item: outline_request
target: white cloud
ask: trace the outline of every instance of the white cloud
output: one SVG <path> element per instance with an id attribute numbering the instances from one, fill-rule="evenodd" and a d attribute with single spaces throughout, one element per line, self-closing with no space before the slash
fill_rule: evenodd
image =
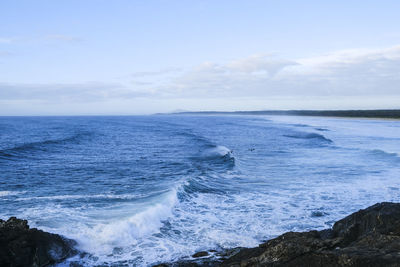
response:
<path id="1" fill-rule="evenodd" d="M 140 92 L 130 89 L 124 87 L 120 84 L 116 83 L 92 82 L 86 82 L 88 83 L 66 84 L 18 84 L 0 83 L 0 99 L 5 100 L 38 100 L 50 102 L 72 102 L 70 101 L 87 102 L 100 101 L 109 99 L 128 98 L 134 98 L 144 96 L 148 96 L 149 94 L 145 92 Z"/>
<path id="2" fill-rule="evenodd" d="M 253 56 L 222 64 L 207 62 L 196 67 L 166 84 L 157 88 L 159 95 L 171 97 L 194 97 L 198 98 L 225 97 L 242 97 L 246 96 L 259 97 L 282 96 L 349 96 L 382 95 L 400 95 L 400 45 L 386 49 L 366 50 L 351 50 L 335 52 L 322 56 L 289 60 L 277 58 L 273 56 Z"/>
<path id="3" fill-rule="evenodd" d="M 131 76 L 135 78 L 140 78 L 147 77 L 158 76 L 175 73 L 180 72 L 184 69 L 181 68 L 172 67 L 168 68 L 167 68 L 156 71 L 149 71 L 133 72 Z"/>
<path id="4" fill-rule="evenodd" d="M 293 61 L 279 59 L 269 55 L 255 55 L 247 58 L 242 59 L 231 62 L 225 65 L 229 70 L 250 73 L 266 71 L 271 77 L 287 66 L 297 65 L 299 64 Z"/>
<path id="5" fill-rule="evenodd" d="M 373 108 L 399 108 L 400 94 L 400 45 L 392 48 L 369 50 L 364 49 L 340 51 L 313 57 L 294 59 L 284 59 L 271 55 L 257 55 L 228 62 L 206 62 L 187 70 L 176 68 L 162 69 L 158 71 L 136 72 L 117 83 L 97 82 L 62 84 L 20 84 L 0 83 L 0 99 L 4 105 L 24 101 L 42 101 L 52 105 L 63 104 L 67 113 L 68 105 L 73 106 L 78 103 L 92 103 L 94 113 L 99 103 L 110 103 L 108 108 L 112 111 L 112 105 L 122 113 L 133 103 L 139 109 L 133 112 L 155 108 L 154 111 L 166 111 L 181 108 L 203 110 L 229 110 L 280 109 Z M 125 103 L 119 107 L 118 102 Z M 80 106 L 84 110 L 84 104 Z"/>

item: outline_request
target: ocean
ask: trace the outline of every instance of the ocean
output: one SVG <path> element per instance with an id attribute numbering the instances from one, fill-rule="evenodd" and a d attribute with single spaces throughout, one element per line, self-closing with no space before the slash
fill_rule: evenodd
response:
<path id="1" fill-rule="evenodd" d="M 211 249 L 220 250 L 239 246 L 250 247 L 288 231 L 302 231 L 328 228 L 337 220 L 357 210 L 382 201 L 400 202 L 400 121 L 386 120 L 288 116 L 170 115 L 148 116 L 38 117 L 0 117 L 0 218 L 5 219 L 12 216 L 28 220 L 31 226 L 76 240 L 79 250 L 87 253 L 67 260 L 59 266 L 68 266 L 70 262 L 77 262 L 85 266 L 104 265 L 148 266 L 158 263 L 182 259 L 198 251 Z"/>

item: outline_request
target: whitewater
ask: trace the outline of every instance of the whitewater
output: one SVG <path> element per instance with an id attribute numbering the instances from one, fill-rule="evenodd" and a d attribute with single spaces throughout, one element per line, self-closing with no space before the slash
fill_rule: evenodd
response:
<path id="1" fill-rule="evenodd" d="M 28 220 L 31 226 L 76 240 L 78 249 L 85 253 L 69 259 L 59 266 L 67 266 L 74 261 L 86 266 L 107 265 L 150 266 L 154 264 L 186 258 L 197 251 L 213 249 L 217 251 L 238 246 L 251 247 L 285 232 L 328 228 L 337 220 L 357 210 L 382 201 L 400 202 L 400 121 L 390 120 L 333 118 L 290 116 L 168 115 L 147 116 L 35 117 L 0 117 L 0 219 L 12 216 Z"/>

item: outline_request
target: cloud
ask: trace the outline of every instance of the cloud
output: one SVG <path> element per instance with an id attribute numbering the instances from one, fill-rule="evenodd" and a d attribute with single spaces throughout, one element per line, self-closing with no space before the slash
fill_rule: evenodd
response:
<path id="1" fill-rule="evenodd" d="M 183 69 L 181 68 L 169 67 L 171 68 L 167 68 L 156 71 L 147 71 L 135 72 L 131 74 L 131 77 L 138 78 L 155 76 L 159 76 L 163 75 L 170 74 L 183 71 Z"/>
<path id="2" fill-rule="evenodd" d="M 400 46 L 383 49 L 362 49 L 339 51 L 313 57 L 285 59 L 272 55 L 255 55 L 227 62 L 205 62 L 186 70 L 178 68 L 168 68 L 157 71 L 137 72 L 125 78 L 120 78 L 118 83 L 108 82 L 96 82 L 61 84 L 36 84 L 0 83 L 0 101 L 43 101 L 49 103 L 82 103 L 130 101 L 137 103 L 147 103 L 161 101 L 165 107 L 190 109 L 195 106 L 206 109 L 219 109 L 216 105 L 230 109 L 250 109 L 274 107 L 289 108 L 330 108 L 334 107 L 349 108 L 355 107 L 360 108 L 367 107 L 371 108 L 396 107 L 400 96 Z M 136 80 L 131 81 L 132 75 Z"/>
<path id="3" fill-rule="evenodd" d="M 269 55 L 256 55 L 246 58 L 242 59 L 233 61 L 227 64 L 226 66 L 229 70 L 247 73 L 260 72 L 266 71 L 270 76 L 276 75 L 275 74 L 287 66 L 298 65 L 296 62 L 288 60 L 279 59 Z"/>
<path id="4" fill-rule="evenodd" d="M 203 63 L 166 84 L 157 88 L 159 95 L 167 97 L 194 97 L 198 98 L 229 97 L 242 97 L 246 96 L 259 97 L 284 96 L 355 96 L 376 95 L 400 95 L 400 45 L 386 49 L 366 50 L 349 50 L 335 52 L 321 56 L 298 59 L 280 59 L 273 56 L 252 56 L 223 64 L 210 62 Z"/>
<path id="5" fill-rule="evenodd" d="M 5 100 L 19 100 L 23 99 L 28 100 L 38 100 L 52 102 L 71 102 L 69 101 L 85 102 L 100 101 L 109 99 L 124 98 L 132 98 L 149 95 L 144 91 L 141 92 L 126 88 L 120 84 L 116 83 L 88 82 L 87 83 L 73 84 L 18 84 L 0 83 L 0 99 Z"/>

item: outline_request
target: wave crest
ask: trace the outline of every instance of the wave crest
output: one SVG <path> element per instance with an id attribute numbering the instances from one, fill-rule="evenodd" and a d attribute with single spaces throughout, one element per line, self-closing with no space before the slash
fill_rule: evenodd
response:
<path id="1" fill-rule="evenodd" d="M 400 159 L 398 154 L 393 152 L 393 153 L 391 152 L 387 152 L 383 150 L 377 149 L 373 149 L 375 150 L 368 151 L 373 155 L 379 157 L 385 157 L 395 159 Z"/>
<path id="2" fill-rule="evenodd" d="M 215 158 L 226 157 L 233 158 L 232 151 L 226 147 L 224 146 L 217 146 L 207 149 L 201 153 L 201 156 L 204 158 Z"/>
<path id="3" fill-rule="evenodd" d="M 79 140 L 81 140 L 79 139 L 87 134 L 79 133 L 74 135 L 63 138 L 57 139 L 50 139 L 39 141 L 26 143 L 14 146 L 14 147 L 4 149 L 0 150 L 0 156 L 4 157 L 5 158 L 9 158 L 15 156 L 16 156 L 17 153 L 19 157 L 21 153 L 23 153 L 28 151 L 37 150 L 44 150 L 48 148 L 48 146 L 55 145 L 60 145 L 71 142 L 75 142 Z"/>
<path id="4" fill-rule="evenodd" d="M 298 139 L 310 139 L 322 141 L 329 143 L 333 143 L 333 141 L 331 139 L 327 138 L 323 135 L 316 133 L 311 133 L 301 132 L 297 132 L 299 133 L 289 134 L 283 135 L 286 137 Z"/>
<path id="5" fill-rule="evenodd" d="M 161 202 L 155 203 L 144 210 L 133 215 L 133 216 L 126 218 L 116 218 L 117 220 L 113 222 L 105 224 L 100 224 L 90 227 L 86 226 L 81 228 L 80 232 L 76 233 L 74 237 L 78 242 L 80 248 L 84 251 L 91 253 L 95 255 L 104 256 L 112 254 L 115 248 L 122 248 L 129 246 L 133 246 L 137 244 L 139 239 L 146 236 L 157 233 L 163 225 L 163 221 L 172 215 L 172 210 L 178 201 L 177 190 L 172 190 L 163 198 Z"/>

